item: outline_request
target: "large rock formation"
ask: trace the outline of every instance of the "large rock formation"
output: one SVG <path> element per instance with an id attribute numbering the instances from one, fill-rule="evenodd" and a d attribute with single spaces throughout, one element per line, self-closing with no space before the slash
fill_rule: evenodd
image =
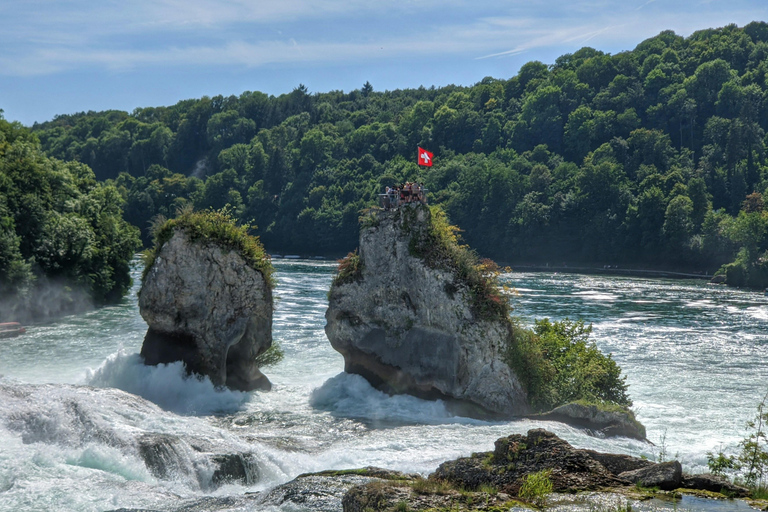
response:
<path id="1" fill-rule="evenodd" d="M 362 375 L 378 388 L 394 393 L 407 393 L 430 399 L 440 398 L 460 407 L 463 414 L 509 416 L 524 414 L 529 410 L 526 395 L 517 378 L 501 357 L 510 335 L 511 324 L 505 319 L 484 319 L 474 311 L 469 286 L 448 269 L 428 265 L 423 259 L 414 255 L 413 242 L 430 229 L 430 209 L 424 206 L 409 205 L 396 210 L 371 212 L 371 226 L 361 229 L 358 270 L 339 274 L 330 291 L 326 333 L 332 346 L 345 357 L 345 371 Z"/>
<path id="2" fill-rule="evenodd" d="M 183 361 L 188 371 L 209 376 L 214 385 L 224 385 L 235 390 L 271 389 L 271 383 L 258 369 L 255 359 L 272 345 L 272 298 L 271 289 L 261 272 L 249 267 L 239 253 L 211 242 L 192 241 L 183 229 L 177 229 L 169 240 L 162 245 L 145 277 L 139 296 L 140 313 L 149 326 L 141 352 L 147 365 Z"/>

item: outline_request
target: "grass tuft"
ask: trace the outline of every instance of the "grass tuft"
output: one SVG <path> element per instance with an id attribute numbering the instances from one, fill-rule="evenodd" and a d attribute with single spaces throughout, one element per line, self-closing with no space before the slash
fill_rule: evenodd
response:
<path id="1" fill-rule="evenodd" d="M 551 470 L 545 470 L 529 474 L 524 477 L 522 485 L 518 493 L 518 497 L 530 502 L 535 506 L 539 508 L 543 508 L 549 495 L 553 490 L 553 485 L 550 478 L 551 474 Z"/>

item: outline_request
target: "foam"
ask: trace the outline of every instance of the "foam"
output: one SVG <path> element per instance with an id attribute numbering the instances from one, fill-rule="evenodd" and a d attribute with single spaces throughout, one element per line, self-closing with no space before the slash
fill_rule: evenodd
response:
<path id="1" fill-rule="evenodd" d="M 151 475 L 142 461 L 127 456 L 119 450 L 103 445 L 92 444 L 81 450 L 73 451 L 67 454 L 64 459 L 67 464 L 114 474 L 126 480 L 154 483 L 155 479 Z"/>
<path id="2" fill-rule="evenodd" d="M 342 373 L 327 380 L 324 384 L 312 391 L 310 398 L 310 405 L 318 409 L 325 410 L 342 417 L 361 419 L 379 423 L 384 422 L 389 425 L 398 424 L 440 424 L 449 423 L 484 424 L 488 422 L 457 416 L 450 413 L 442 400 L 428 401 L 408 395 L 389 395 L 373 388 L 362 376 L 346 373 Z"/>
<path id="3" fill-rule="evenodd" d="M 87 371 L 86 383 L 98 387 L 113 387 L 147 399 L 167 410 L 186 415 L 205 415 L 234 412 L 238 411 L 251 398 L 249 393 L 216 388 L 209 378 L 186 374 L 183 363 L 179 362 L 154 366 L 144 365 L 139 354 L 128 354 L 123 349 L 108 357 L 98 369 Z"/>

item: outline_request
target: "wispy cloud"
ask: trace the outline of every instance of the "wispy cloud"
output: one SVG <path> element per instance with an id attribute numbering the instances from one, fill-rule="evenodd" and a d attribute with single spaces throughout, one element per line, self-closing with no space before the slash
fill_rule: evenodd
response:
<path id="1" fill-rule="evenodd" d="M 125 72 L 143 67 L 166 66 L 233 66 L 247 69 L 273 63 L 292 64 L 366 63 L 417 56 L 454 57 L 475 60 L 510 57 L 541 48 L 559 48 L 563 54 L 588 43 L 610 49 L 627 49 L 666 28 L 685 34 L 697 29 L 729 22 L 745 23 L 757 17 L 768 17 L 768 7 L 737 9 L 747 0 L 733 0 L 727 7 L 717 3 L 701 10 L 701 0 L 683 0 L 677 8 L 650 0 L 637 7 L 614 0 L 549 1 L 534 3 L 518 0 L 501 3 L 483 0 L 471 3 L 455 0 L 370 1 L 366 0 L 289 0 L 257 2 L 253 0 L 135 0 L 129 3 L 116 0 L 29 0 L 0 6 L 0 76 L 35 76 L 85 68 L 99 68 Z"/>

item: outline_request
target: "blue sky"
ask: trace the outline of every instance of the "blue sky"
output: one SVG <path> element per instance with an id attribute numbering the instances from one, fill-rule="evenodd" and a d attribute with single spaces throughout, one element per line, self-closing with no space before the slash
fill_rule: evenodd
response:
<path id="1" fill-rule="evenodd" d="M 558 56 L 589 46 L 612 54 L 634 48 L 639 42 L 669 28 L 684 37 L 699 29 L 768 20 L 767 0 L 472 0 L 259 0 L 0 0 L 0 106 L 6 119 L 19 121 L 26 125 L 79 111 L 115 109 L 130 111 L 138 107 L 171 105 L 183 99 L 257 91 L 277 95 L 288 92 L 303 82 L 311 92 L 358 89 L 368 80 L 377 91 L 447 84 L 472 85 L 486 76 L 505 79 L 515 75 L 522 64 L 535 59 L 551 65 Z"/>

